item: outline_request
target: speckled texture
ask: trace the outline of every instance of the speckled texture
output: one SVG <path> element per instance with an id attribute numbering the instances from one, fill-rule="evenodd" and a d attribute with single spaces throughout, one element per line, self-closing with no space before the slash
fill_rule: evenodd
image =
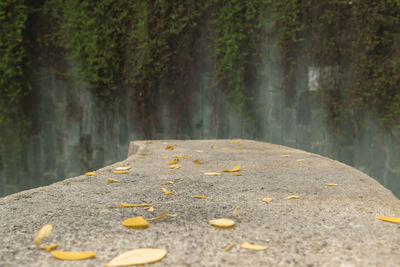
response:
<path id="1" fill-rule="evenodd" d="M 378 220 L 376 216 L 400 216 L 400 200 L 370 177 L 342 163 L 306 152 L 267 143 L 243 140 L 233 144 L 231 140 L 173 141 L 146 141 L 134 142 L 138 149 L 131 148 L 132 154 L 127 160 L 96 171 L 96 175 L 91 177 L 81 176 L 48 186 L 19 193 L 0 199 L 0 266 L 101 266 L 119 254 L 130 249 L 151 247 L 162 248 L 168 251 L 167 257 L 151 266 L 400 266 L 400 226 Z M 96 250 L 96 258 L 77 262 L 56 260 L 50 254 L 36 248 L 33 239 L 40 227 L 48 223 L 54 224 L 53 232 L 43 243 L 57 243 L 60 250 Z M 178 213 L 178 217 L 170 217 L 166 220 L 149 222 L 149 228 L 139 230 L 124 228 L 120 222 L 130 217 L 141 216 L 147 220 L 163 212 Z M 208 220 L 222 217 L 233 218 L 237 224 L 229 229 L 219 229 L 209 225 Z M 124 203 L 154 203 L 155 210 L 150 212 L 140 208 L 118 208 L 98 209 L 103 206 L 115 206 Z M 220 176 L 205 176 L 203 172 L 213 172 L 232 168 L 240 163 L 243 176 L 234 176 L 230 173 L 224 173 Z M 193 155 L 192 159 L 180 159 L 181 169 L 173 170 L 164 162 L 170 161 L 175 154 Z M 245 241 L 269 247 L 264 251 L 251 251 L 242 249 L 238 246 Z M 113 168 L 126 165 L 133 166 L 129 174 L 113 174 Z M 241 219 L 236 218 L 234 210 L 239 204 Z M 237 244 L 228 252 L 222 249 L 233 242 Z M 208 199 L 194 199 L 192 195 L 206 195 Z M 118 179 L 118 183 L 107 184 L 107 178 Z M 162 187 L 172 191 L 171 196 L 162 193 Z M 176 145 L 174 150 L 165 150 L 166 144 Z M 270 197 L 274 200 L 269 203 L 261 202 L 264 197 Z M 300 199 L 285 199 L 290 195 L 299 195 Z M 203 161 L 203 165 L 193 164 L 193 159 Z M 327 187 L 324 183 L 335 183 L 339 186 Z M 170 185 L 160 185 L 171 180 L 176 182 Z M 211 149 L 209 145 L 215 145 L 217 149 Z M 205 150 L 200 153 L 193 150 Z M 168 159 L 159 158 L 168 155 Z"/>

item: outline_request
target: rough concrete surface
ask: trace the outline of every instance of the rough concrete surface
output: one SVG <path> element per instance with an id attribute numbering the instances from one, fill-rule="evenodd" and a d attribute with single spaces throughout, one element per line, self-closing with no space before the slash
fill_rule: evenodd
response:
<path id="1" fill-rule="evenodd" d="M 400 266 L 400 226 L 378 220 L 375 216 L 387 216 L 400 217 L 400 201 L 388 190 L 366 175 L 344 164 L 307 152 L 267 143 L 244 140 L 234 144 L 229 140 L 169 141 L 140 141 L 130 145 L 131 154 L 126 160 L 96 171 L 96 175 L 89 177 L 84 175 L 43 187 L 18 193 L 0 199 L 0 266 L 101 266 L 125 250 L 153 247 L 166 249 L 168 254 L 162 261 L 151 266 Z M 83 261 L 63 261 L 53 258 L 51 254 L 36 248 L 33 239 L 40 227 L 50 223 L 54 228 L 52 234 L 43 240 L 43 244 L 58 243 L 58 250 L 83 251 L 96 251 L 96 258 Z M 139 230 L 125 228 L 120 222 L 131 217 L 142 216 L 146 219 L 155 217 L 165 212 L 179 214 L 165 220 L 151 221 L 148 228 Z M 219 229 L 210 225 L 209 220 L 224 217 L 232 218 L 237 224 L 231 229 Z M 156 209 L 152 212 L 139 208 L 99 208 L 106 206 L 117 206 L 123 203 L 152 203 Z M 220 176 L 206 176 L 203 172 L 219 172 L 222 168 L 230 169 L 240 163 L 242 176 L 224 173 Z M 167 163 L 176 154 L 191 155 L 192 159 L 180 159 L 181 169 L 170 169 Z M 264 251 L 251 251 L 240 248 L 242 242 L 248 242 L 269 247 Z M 128 174 L 113 174 L 114 167 L 127 165 L 132 167 Z M 232 242 L 236 244 L 229 252 L 223 249 Z M 206 195 L 207 199 L 194 199 L 192 195 Z M 162 187 L 174 192 L 169 195 L 163 194 Z M 107 184 L 108 178 L 118 179 L 117 183 Z M 233 211 L 239 205 L 240 220 Z M 261 200 L 266 197 L 273 198 L 272 202 L 266 203 Z M 174 150 L 165 150 L 166 145 L 175 145 Z M 300 199 L 286 199 L 290 195 L 298 195 Z M 205 163 L 200 165 L 192 162 L 195 158 Z M 324 183 L 335 183 L 339 186 L 325 186 Z M 174 184 L 160 185 L 173 180 Z"/>

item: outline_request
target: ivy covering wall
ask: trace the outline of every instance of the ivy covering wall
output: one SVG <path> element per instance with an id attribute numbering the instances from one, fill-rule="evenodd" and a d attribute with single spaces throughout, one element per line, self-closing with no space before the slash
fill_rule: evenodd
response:
<path id="1" fill-rule="evenodd" d="M 297 61 L 306 58 L 316 67 L 338 66 L 340 86 L 325 85 L 330 89 L 325 90 L 332 124 L 339 124 L 346 114 L 343 110 L 375 109 L 387 124 L 397 124 L 400 112 L 400 2 L 396 0 L 386 0 L 380 1 L 364 0 L 345 1 L 341 0 L 324 1 L 314 0 L 255 0 L 251 1 L 225 0 L 142 0 L 128 1 L 106 0 L 46 0 L 42 1 L 2 0 L 0 7 L 0 123 L 10 120 L 18 120 L 23 117 L 24 101 L 31 91 L 29 73 L 39 64 L 50 64 L 63 75 L 72 75 L 89 83 L 99 101 L 107 106 L 118 100 L 118 96 L 128 90 L 135 96 L 139 117 L 149 122 L 153 120 L 151 112 L 160 95 L 172 101 L 182 101 L 188 97 L 186 87 L 188 76 L 187 70 L 196 54 L 192 43 L 201 29 L 206 29 L 210 40 L 210 60 L 216 64 L 212 74 L 215 79 L 215 88 L 226 93 L 241 111 L 247 111 L 246 106 L 251 104 L 254 79 L 263 56 L 260 52 L 265 38 L 263 32 L 267 23 L 272 23 L 281 39 L 280 50 L 282 62 L 285 66 L 286 77 L 290 76 Z M 75 73 L 67 73 L 60 62 L 66 58 L 76 63 Z M 311 42 L 310 48 L 299 56 L 298 51 L 304 42 Z"/>

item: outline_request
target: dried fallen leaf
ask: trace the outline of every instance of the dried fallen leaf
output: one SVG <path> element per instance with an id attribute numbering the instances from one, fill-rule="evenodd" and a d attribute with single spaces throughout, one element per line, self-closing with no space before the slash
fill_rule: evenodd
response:
<path id="1" fill-rule="evenodd" d="M 226 150 L 232 150 L 230 148 L 224 147 L 221 149 Z"/>
<path id="2" fill-rule="evenodd" d="M 172 165 L 168 168 L 173 169 L 179 169 L 182 167 L 180 165 L 176 164 L 174 165 Z"/>
<path id="3" fill-rule="evenodd" d="M 232 169 L 233 170 L 222 169 L 222 172 L 236 172 L 240 170 L 240 164 L 239 164 Z"/>
<path id="4" fill-rule="evenodd" d="M 122 222 L 123 226 L 124 226 L 128 228 L 137 229 L 144 229 L 148 227 L 148 223 L 147 222 L 143 217 L 139 216 L 131 218 L 125 220 Z"/>
<path id="5" fill-rule="evenodd" d="M 40 228 L 37 234 L 34 239 L 36 246 L 39 247 L 41 240 L 46 237 L 50 235 L 53 227 L 52 226 L 51 224 L 47 224 Z"/>
<path id="6" fill-rule="evenodd" d="M 95 174 L 95 172 L 86 172 L 85 175 L 88 176 L 94 176 Z"/>
<path id="7" fill-rule="evenodd" d="M 121 206 L 124 207 L 151 207 L 152 205 L 153 204 L 145 203 L 137 204 L 121 203 Z"/>
<path id="8" fill-rule="evenodd" d="M 172 194 L 172 192 L 167 190 L 166 188 L 161 188 L 162 191 L 167 195 Z"/>
<path id="9" fill-rule="evenodd" d="M 148 210 L 146 211 L 152 212 L 156 209 L 152 206 L 150 207 L 146 207 L 144 208 Z"/>
<path id="10" fill-rule="evenodd" d="M 194 195 L 193 198 L 204 199 L 206 199 L 206 196 L 202 195 Z"/>
<path id="11" fill-rule="evenodd" d="M 245 148 L 241 146 L 237 146 L 239 147 L 236 147 L 236 149 L 243 149 Z"/>
<path id="12" fill-rule="evenodd" d="M 236 206 L 234 210 L 235 213 L 238 219 L 241 219 L 241 217 L 238 210 L 239 210 L 240 206 Z"/>
<path id="13" fill-rule="evenodd" d="M 232 242 L 231 244 L 224 248 L 225 251 L 229 251 L 234 247 L 235 243 L 236 242 Z"/>
<path id="14" fill-rule="evenodd" d="M 288 196 L 287 199 L 298 199 L 301 197 L 294 195 L 290 195 L 292 196 Z"/>
<path id="15" fill-rule="evenodd" d="M 306 160 L 302 159 L 297 159 L 296 162 L 304 162 Z"/>
<path id="16" fill-rule="evenodd" d="M 177 214 L 171 214 L 167 213 L 163 213 L 158 216 L 150 219 L 148 219 L 148 221 L 163 220 L 167 219 L 169 217 L 175 217 L 179 215 Z"/>
<path id="17" fill-rule="evenodd" d="M 160 184 L 162 185 L 174 184 L 174 181 L 167 181 L 169 182 L 164 182 Z"/>
<path id="18" fill-rule="evenodd" d="M 232 172 L 232 175 L 237 176 L 242 176 L 242 173 L 238 172 Z"/>
<path id="19" fill-rule="evenodd" d="M 290 155 L 280 155 L 280 157 L 290 157 Z"/>
<path id="20" fill-rule="evenodd" d="M 172 165 L 176 164 L 179 160 L 175 159 L 169 162 L 166 162 L 166 164 Z"/>
<path id="21" fill-rule="evenodd" d="M 215 172 L 205 172 L 204 174 L 208 176 L 217 176 L 221 175 L 221 173 Z"/>
<path id="22" fill-rule="evenodd" d="M 193 150 L 196 152 L 201 153 L 205 151 L 202 150 Z"/>
<path id="23" fill-rule="evenodd" d="M 198 160 L 194 160 L 193 162 L 197 164 L 202 164 L 204 163 Z"/>
<path id="24" fill-rule="evenodd" d="M 118 171 L 127 171 L 131 169 L 131 167 L 129 166 L 124 166 L 120 167 L 116 167 L 115 170 Z"/>
<path id="25" fill-rule="evenodd" d="M 62 260 L 82 260 L 89 259 L 95 257 L 96 253 L 92 251 L 73 252 L 71 251 L 51 251 L 50 253 L 56 258 Z"/>
<path id="26" fill-rule="evenodd" d="M 171 157 L 176 158 L 183 158 L 186 156 L 182 155 L 174 155 Z"/>
<path id="27" fill-rule="evenodd" d="M 167 159 L 169 157 L 167 156 L 160 156 L 161 159 Z"/>
<path id="28" fill-rule="evenodd" d="M 110 183 L 114 183 L 118 182 L 118 181 L 114 179 L 108 178 L 107 182 Z"/>
<path id="29" fill-rule="evenodd" d="M 260 251 L 268 249 L 268 247 L 264 246 L 257 245 L 248 243 L 249 242 L 245 242 L 241 244 L 240 247 L 246 249 L 251 250 L 255 250 Z"/>
<path id="30" fill-rule="evenodd" d="M 263 198 L 262 201 L 265 202 L 270 202 L 274 199 L 270 198 Z"/>
<path id="31" fill-rule="evenodd" d="M 130 250 L 120 254 L 105 265 L 105 267 L 117 267 L 121 266 L 142 265 L 157 262 L 162 260 L 166 255 L 167 251 L 163 249 L 153 248 L 140 248 L 138 249 Z"/>
<path id="32" fill-rule="evenodd" d="M 119 174 L 125 174 L 129 172 L 127 171 L 120 171 L 117 170 L 113 171 L 114 173 Z"/>
<path id="33" fill-rule="evenodd" d="M 232 144 L 239 143 L 241 141 L 237 140 L 234 140 L 229 142 Z"/>
<path id="34" fill-rule="evenodd" d="M 184 159 L 191 159 L 193 157 L 190 155 L 186 156 L 185 155 Z"/>
<path id="35" fill-rule="evenodd" d="M 376 218 L 380 220 L 382 220 L 388 222 L 399 224 L 400 224 L 400 217 L 389 217 L 377 216 Z"/>
<path id="36" fill-rule="evenodd" d="M 47 252 L 48 252 L 55 249 L 57 246 L 57 244 L 53 243 L 52 244 L 44 246 L 40 246 L 40 248 L 46 251 Z"/>
<path id="37" fill-rule="evenodd" d="M 216 149 L 217 148 L 213 145 L 210 145 L 211 150 L 212 149 Z"/>
<path id="38" fill-rule="evenodd" d="M 174 146 L 170 145 L 169 145 L 165 147 L 165 150 L 174 150 Z"/>
<path id="39" fill-rule="evenodd" d="M 232 219 L 226 218 L 222 218 L 218 219 L 210 220 L 209 223 L 213 226 L 220 228 L 230 228 L 234 226 L 235 224 L 235 223 Z"/>
<path id="40" fill-rule="evenodd" d="M 338 184 L 332 183 L 327 183 L 323 185 L 327 186 L 338 186 Z"/>

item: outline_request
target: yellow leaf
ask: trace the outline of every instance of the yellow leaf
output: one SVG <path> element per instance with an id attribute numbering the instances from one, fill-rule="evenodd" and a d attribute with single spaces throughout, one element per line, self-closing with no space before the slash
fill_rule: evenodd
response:
<path id="1" fill-rule="evenodd" d="M 62 260 L 82 260 L 89 259 L 95 257 L 96 253 L 92 251 L 75 252 L 69 251 L 51 251 L 50 253 L 56 258 Z"/>
<path id="2" fill-rule="evenodd" d="M 190 154 L 189 156 L 185 156 L 184 159 L 191 159 L 192 157 Z"/>
<path id="3" fill-rule="evenodd" d="M 95 174 L 95 172 L 86 172 L 85 175 L 88 176 L 94 176 Z"/>
<path id="4" fill-rule="evenodd" d="M 230 148 L 224 147 L 223 146 L 223 150 L 230 150 Z"/>
<path id="5" fill-rule="evenodd" d="M 114 173 L 119 174 L 125 174 L 129 172 L 127 171 L 120 171 L 117 170 L 113 171 Z"/>
<path id="6" fill-rule="evenodd" d="M 161 188 L 161 189 L 164 193 L 168 195 L 171 194 L 172 194 L 172 192 L 167 190 L 166 188 Z"/>
<path id="7" fill-rule="evenodd" d="M 235 176 L 242 176 L 242 173 L 238 172 L 233 172 L 231 173 Z"/>
<path id="8" fill-rule="evenodd" d="M 37 234 L 34 239 L 36 246 L 39 247 L 41 240 L 46 237 L 50 235 L 53 227 L 52 226 L 51 224 L 46 224 L 40 229 L 39 230 Z"/>
<path id="9" fill-rule="evenodd" d="M 166 164 L 173 165 L 177 163 L 179 161 L 176 159 L 173 160 L 169 162 L 166 162 Z"/>
<path id="10" fill-rule="evenodd" d="M 274 199 L 270 198 L 263 198 L 262 201 L 265 202 L 270 202 Z"/>
<path id="11" fill-rule="evenodd" d="M 400 217 L 389 217 L 377 216 L 376 218 L 380 220 L 382 220 L 388 222 L 399 224 L 400 224 Z"/>
<path id="12" fill-rule="evenodd" d="M 163 220 L 169 217 L 175 217 L 179 215 L 177 214 L 171 214 L 167 213 L 163 213 L 158 216 L 150 219 L 148 219 L 148 221 Z"/>
<path id="13" fill-rule="evenodd" d="M 174 150 L 174 147 L 171 145 L 169 145 L 165 147 L 165 150 Z"/>
<path id="14" fill-rule="evenodd" d="M 202 195 L 194 195 L 193 198 L 204 199 L 206 199 L 206 196 Z"/>
<path id="15" fill-rule="evenodd" d="M 232 219 L 226 218 L 222 218 L 218 219 L 210 220 L 209 223 L 213 226 L 220 228 L 230 228 L 234 226 L 235 224 L 235 223 Z"/>
<path id="16" fill-rule="evenodd" d="M 234 247 L 235 243 L 236 242 L 232 242 L 231 244 L 224 248 L 225 251 L 229 251 Z"/>
<path id="17" fill-rule="evenodd" d="M 239 210 L 240 206 L 236 206 L 234 210 L 236 215 L 238 219 L 241 219 L 241 217 L 238 210 Z"/>
<path id="18" fill-rule="evenodd" d="M 40 248 L 46 251 L 47 252 L 48 252 L 55 249 L 57 246 L 57 244 L 53 243 L 52 244 L 44 246 L 40 246 Z"/>
<path id="19" fill-rule="evenodd" d="M 173 169 L 177 169 L 181 168 L 181 166 L 177 164 L 173 165 L 172 165 L 168 168 Z"/>
<path id="20" fill-rule="evenodd" d="M 108 178 L 107 182 L 110 183 L 114 183 L 118 182 L 118 181 L 114 179 Z"/>
<path id="21" fill-rule="evenodd" d="M 162 185 L 174 184 L 174 181 L 167 181 L 169 182 L 164 182 L 160 184 Z"/>
<path id="22" fill-rule="evenodd" d="M 204 163 L 198 160 L 194 160 L 193 162 L 197 164 L 202 164 Z"/>
<path id="23" fill-rule="evenodd" d="M 137 204 L 121 203 L 121 206 L 124 207 L 149 207 L 153 205 L 151 204 L 145 203 Z"/>
<path id="24" fill-rule="evenodd" d="M 298 199 L 301 197 L 294 195 L 290 195 L 292 196 L 288 196 L 287 199 Z"/>
<path id="25" fill-rule="evenodd" d="M 155 210 L 153 206 L 149 207 L 146 207 L 144 208 L 148 210 L 146 211 L 153 212 Z"/>
<path id="26" fill-rule="evenodd" d="M 243 149 L 245 148 L 241 146 L 237 146 L 239 147 L 236 147 L 236 149 Z"/>
<path id="27" fill-rule="evenodd" d="M 131 169 L 131 167 L 129 166 L 124 166 L 120 167 L 116 167 L 115 170 L 118 171 L 127 171 Z"/>
<path id="28" fill-rule="evenodd" d="M 140 156 L 141 158 L 145 158 L 149 156 L 148 154 L 141 154 Z"/>
<path id="29" fill-rule="evenodd" d="M 196 152 L 201 153 L 205 151 L 202 150 L 193 150 Z"/>
<path id="30" fill-rule="evenodd" d="M 230 141 L 231 144 L 239 143 L 241 141 L 237 140 L 233 140 L 235 141 Z"/>
<path id="31" fill-rule="evenodd" d="M 245 242 L 241 244 L 240 247 L 246 249 L 251 250 L 255 250 L 260 251 L 268 249 L 268 247 L 264 246 L 257 245 L 251 244 L 247 242 Z"/>
<path id="32" fill-rule="evenodd" d="M 169 158 L 167 157 L 169 156 L 160 156 L 160 158 L 165 159 Z"/>
<path id="33" fill-rule="evenodd" d="M 236 172 L 240 170 L 240 164 L 239 164 L 232 169 L 233 170 L 222 169 L 222 172 Z"/>
<path id="34" fill-rule="evenodd" d="M 210 145 L 211 150 L 212 149 L 216 149 L 217 148 L 213 145 Z"/>
<path id="35" fill-rule="evenodd" d="M 123 226 L 128 227 L 126 228 L 140 229 L 144 229 L 148 227 L 148 223 L 147 222 L 143 217 L 139 216 L 131 218 L 125 220 L 122 222 Z"/>
<path id="36" fill-rule="evenodd" d="M 332 183 L 329 183 L 325 184 L 325 186 L 338 186 L 338 184 Z"/>
<path id="37" fill-rule="evenodd" d="M 302 159 L 297 159 L 296 162 L 304 162 L 306 160 Z"/>
<path id="38" fill-rule="evenodd" d="M 105 267 L 117 267 L 121 266 L 142 265 L 157 262 L 162 260 L 166 255 L 167 251 L 163 249 L 153 248 L 140 248 L 138 249 L 130 250 L 120 254 L 105 265 Z"/>
<path id="39" fill-rule="evenodd" d="M 215 172 L 205 172 L 204 174 L 208 176 L 217 176 L 221 175 L 221 173 Z"/>
<path id="40" fill-rule="evenodd" d="M 290 157 L 290 155 L 282 155 L 279 157 Z"/>
<path id="41" fill-rule="evenodd" d="M 176 158 L 183 158 L 186 156 L 182 155 L 174 155 L 171 157 Z"/>

